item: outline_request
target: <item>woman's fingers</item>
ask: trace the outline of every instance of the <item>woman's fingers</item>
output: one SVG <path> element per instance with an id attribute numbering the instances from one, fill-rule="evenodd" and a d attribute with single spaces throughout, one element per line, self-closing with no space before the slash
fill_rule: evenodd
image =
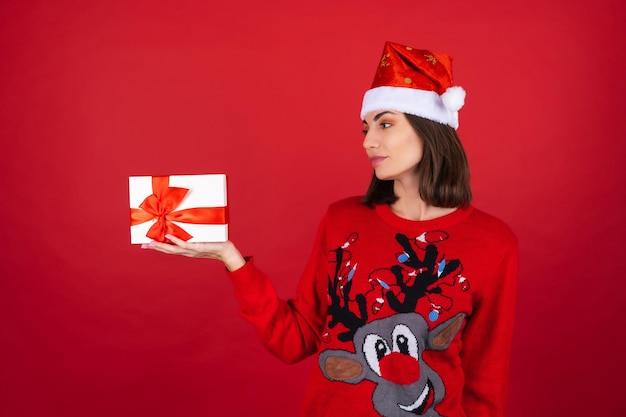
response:
<path id="1" fill-rule="evenodd" d="M 145 249 L 150 249 L 169 254 L 182 254 L 185 249 L 175 245 L 164 243 L 154 241 L 147 244 L 143 244 L 141 247 Z"/>
<path id="2" fill-rule="evenodd" d="M 182 247 L 184 248 L 187 242 L 172 235 L 167 234 L 167 235 L 164 236 L 177 246 Z"/>
<path id="3" fill-rule="evenodd" d="M 168 254 L 200 258 L 217 258 L 221 247 L 220 244 L 186 242 L 173 236 L 167 235 L 166 237 L 173 243 L 163 243 L 155 241 L 140 246 L 145 249 L 149 249 Z"/>

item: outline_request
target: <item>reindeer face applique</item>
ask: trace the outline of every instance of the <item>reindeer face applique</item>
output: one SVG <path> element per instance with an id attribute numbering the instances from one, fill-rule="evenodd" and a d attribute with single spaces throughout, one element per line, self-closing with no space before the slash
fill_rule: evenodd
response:
<path id="1" fill-rule="evenodd" d="M 425 319 L 419 313 L 403 313 L 369 322 L 357 330 L 353 338 L 355 352 L 341 350 L 327 349 L 320 354 L 319 365 L 326 378 L 351 384 L 357 384 L 366 379 L 376 384 L 372 399 L 375 410 L 383 417 L 408 417 L 417 415 L 431 417 L 441 417 L 434 408 L 445 396 L 445 387 L 440 377 L 423 359 L 423 350 L 446 350 L 463 324 L 465 314 L 460 313 L 430 330 Z"/>

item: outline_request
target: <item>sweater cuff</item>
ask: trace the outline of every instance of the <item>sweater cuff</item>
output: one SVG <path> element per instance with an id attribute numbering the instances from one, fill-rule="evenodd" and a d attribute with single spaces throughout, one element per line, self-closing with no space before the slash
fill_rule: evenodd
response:
<path id="1" fill-rule="evenodd" d="M 235 295 L 240 304 L 240 311 L 243 316 L 249 318 L 256 316 L 258 320 L 267 315 L 272 316 L 275 310 L 277 303 L 277 298 L 272 285 L 266 275 L 256 268 L 252 257 L 246 257 L 246 264 L 234 271 L 228 273 L 235 290 Z"/>
<path id="2" fill-rule="evenodd" d="M 249 256 L 244 256 L 245 261 L 244 265 L 238 268 L 233 271 L 226 269 L 227 274 L 229 275 L 232 280 L 238 280 L 245 279 L 245 277 L 251 273 L 250 269 L 254 268 L 253 263 L 253 257 Z"/>

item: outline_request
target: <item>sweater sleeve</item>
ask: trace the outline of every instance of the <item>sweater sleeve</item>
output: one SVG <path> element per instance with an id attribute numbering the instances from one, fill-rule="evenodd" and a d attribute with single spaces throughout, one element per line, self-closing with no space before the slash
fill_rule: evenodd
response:
<path id="1" fill-rule="evenodd" d="M 240 313 L 244 319 L 254 325 L 263 344 L 274 355 L 286 363 L 295 363 L 316 352 L 325 323 L 327 308 L 327 274 L 326 269 L 327 257 L 325 247 L 327 215 L 319 227 L 313 251 L 297 287 L 296 297 L 288 300 L 279 299 L 269 278 L 254 265 L 254 260 L 250 259 L 243 267 L 229 274 L 235 289 L 235 294 L 240 304 Z"/>
<path id="2" fill-rule="evenodd" d="M 465 377 L 463 397 L 463 406 L 467 415 L 473 417 L 503 417 L 505 413 L 510 352 L 512 339 L 518 265 L 518 253 L 517 244 L 513 236 L 513 241 L 508 248 L 492 280 L 488 282 L 482 297 L 478 300 L 463 332 L 462 339 L 463 344 L 461 356 Z"/>

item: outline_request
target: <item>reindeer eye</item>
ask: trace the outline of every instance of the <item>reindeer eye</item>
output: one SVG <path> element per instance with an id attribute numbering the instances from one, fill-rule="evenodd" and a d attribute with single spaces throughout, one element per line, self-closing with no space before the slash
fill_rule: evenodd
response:
<path id="1" fill-rule="evenodd" d="M 380 336 L 376 334 L 370 334 L 366 336 L 363 345 L 363 351 L 367 362 L 369 366 L 374 372 L 380 376 L 381 374 L 379 362 L 382 358 L 392 352 L 385 340 Z"/>
<path id="2" fill-rule="evenodd" d="M 415 336 L 408 326 L 402 324 L 398 324 L 394 329 L 392 333 L 392 338 L 394 343 L 393 350 L 395 352 L 399 352 L 403 354 L 409 355 L 419 360 L 418 342 Z"/>
<path id="3" fill-rule="evenodd" d="M 385 354 L 388 349 L 386 343 L 382 340 L 377 340 L 375 344 L 375 348 L 378 360 L 382 359 L 385 355 Z"/>
<path id="4" fill-rule="evenodd" d="M 396 343 L 400 352 L 401 353 L 405 354 L 409 354 L 408 347 L 408 341 L 407 337 L 403 335 L 399 335 L 396 339 Z"/>

